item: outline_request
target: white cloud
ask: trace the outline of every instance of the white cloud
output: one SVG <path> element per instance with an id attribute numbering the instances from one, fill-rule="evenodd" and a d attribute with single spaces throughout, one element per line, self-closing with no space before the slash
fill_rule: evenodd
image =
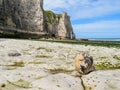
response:
<path id="1" fill-rule="evenodd" d="M 73 25 L 74 31 L 76 33 L 77 37 L 83 36 L 87 37 L 86 36 L 88 33 L 89 37 L 94 37 L 92 36 L 96 37 L 95 36 L 101 37 L 102 36 L 106 37 L 104 36 L 108 37 L 106 36 L 111 37 L 120 37 L 120 20 L 113 20 L 109 21 L 102 21 L 93 23 L 85 24 Z"/>
<path id="2" fill-rule="evenodd" d="M 44 8 L 47 9 L 52 10 L 58 13 L 65 11 L 69 12 L 68 13 L 72 18 L 72 19 L 76 20 L 77 19 L 91 18 L 98 17 L 111 14 L 116 13 L 120 13 L 120 0 L 44 0 Z"/>
<path id="3" fill-rule="evenodd" d="M 89 31 L 89 29 L 93 29 L 90 31 L 92 31 L 95 29 L 99 29 L 97 28 L 102 29 L 103 27 L 105 31 L 105 29 L 110 29 L 108 28 L 112 29 L 116 29 L 120 28 L 120 20 L 111 20 L 109 21 L 103 21 L 92 23 L 85 24 L 81 24 L 73 25 L 73 26 L 75 30 L 82 29 L 80 30 L 85 30 Z"/>
<path id="4" fill-rule="evenodd" d="M 52 10 L 57 13 L 61 13 L 65 11 L 71 16 L 71 20 L 90 19 L 92 20 L 92 18 L 97 18 L 106 16 L 106 17 L 110 15 L 120 13 L 120 0 L 44 0 L 44 9 L 51 10 Z M 93 23 L 74 25 L 73 26 L 74 31 L 77 37 L 81 36 L 86 37 L 90 37 L 94 36 L 99 37 L 103 36 L 106 37 L 120 37 L 120 20 L 99 21 L 95 20 L 97 21 Z"/>

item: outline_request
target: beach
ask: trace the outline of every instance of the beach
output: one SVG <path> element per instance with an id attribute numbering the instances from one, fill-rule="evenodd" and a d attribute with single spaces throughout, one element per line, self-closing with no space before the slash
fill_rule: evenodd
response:
<path id="1" fill-rule="evenodd" d="M 61 43 L 35 40 L 30 40 L 10 39 L 0 39 L 0 89 L 5 90 L 120 90 L 120 48 L 118 47 L 95 46 L 89 45 Z M 80 78 L 81 77 L 75 77 L 75 68 L 73 64 L 75 56 L 80 52 L 83 51 L 87 52 L 93 57 L 96 70 L 86 75 L 84 75 Z"/>

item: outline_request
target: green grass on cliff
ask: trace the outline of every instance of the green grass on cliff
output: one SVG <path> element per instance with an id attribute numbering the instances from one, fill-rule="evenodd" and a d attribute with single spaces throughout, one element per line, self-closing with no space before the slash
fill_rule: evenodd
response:
<path id="1" fill-rule="evenodd" d="M 61 15 L 62 14 L 56 14 L 53 12 L 49 10 L 45 10 L 44 13 L 45 14 L 47 23 L 51 23 L 51 24 L 55 21 L 56 21 L 57 18 L 58 20 L 57 24 L 59 22 Z"/>

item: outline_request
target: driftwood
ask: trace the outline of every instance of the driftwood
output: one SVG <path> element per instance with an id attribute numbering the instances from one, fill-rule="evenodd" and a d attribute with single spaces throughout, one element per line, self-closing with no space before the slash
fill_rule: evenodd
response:
<path id="1" fill-rule="evenodd" d="M 75 57 L 74 62 L 75 68 L 78 73 L 80 76 L 86 74 L 87 74 L 95 70 L 95 68 L 93 64 L 93 57 L 86 53 L 86 52 L 82 52 L 80 53 Z"/>

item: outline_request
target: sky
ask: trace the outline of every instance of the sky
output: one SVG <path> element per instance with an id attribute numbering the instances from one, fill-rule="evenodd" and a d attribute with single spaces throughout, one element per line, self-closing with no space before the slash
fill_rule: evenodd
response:
<path id="1" fill-rule="evenodd" d="M 56 13 L 60 13 L 67 12 L 70 17 L 71 17 L 71 22 L 73 27 L 74 33 L 75 31 L 76 38 L 120 38 L 120 0 L 44 0 L 44 9 L 47 10 L 51 10 Z"/>

